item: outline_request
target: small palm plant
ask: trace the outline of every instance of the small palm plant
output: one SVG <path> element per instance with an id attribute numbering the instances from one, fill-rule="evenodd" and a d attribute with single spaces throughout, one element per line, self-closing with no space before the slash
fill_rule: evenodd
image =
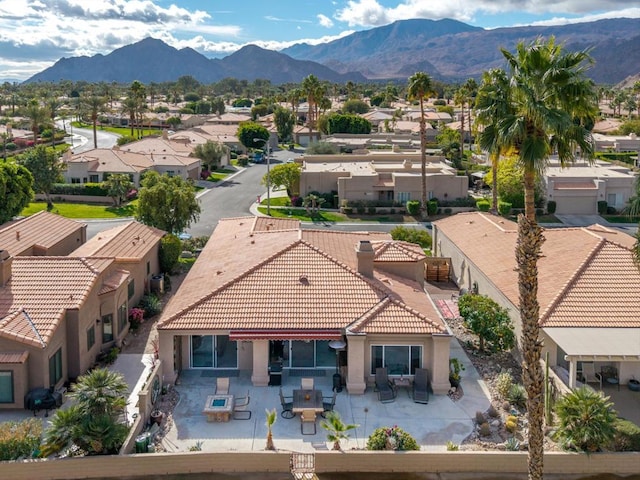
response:
<path id="1" fill-rule="evenodd" d="M 345 424 L 341 419 L 340 415 L 337 412 L 333 411 L 327 414 L 326 420 L 324 420 L 320 423 L 321 427 L 328 431 L 327 439 L 333 442 L 333 450 L 341 450 L 341 441 L 349 438 L 348 431 L 356 428 L 360 425 L 354 424 Z"/>
<path id="2" fill-rule="evenodd" d="M 562 397 L 556 406 L 556 411 L 560 422 L 557 432 L 557 437 L 564 448 L 590 452 L 595 452 L 610 444 L 615 435 L 615 423 L 617 415 L 609 398 L 586 387 L 581 387 Z"/>
<path id="3" fill-rule="evenodd" d="M 270 410 L 266 409 L 266 425 L 268 430 L 267 435 L 266 447 L 264 448 L 267 450 L 275 450 L 275 445 L 274 447 L 272 432 L 272 428 L 275 423 L 277 418 L 277 414 L 276 409 Z"/>

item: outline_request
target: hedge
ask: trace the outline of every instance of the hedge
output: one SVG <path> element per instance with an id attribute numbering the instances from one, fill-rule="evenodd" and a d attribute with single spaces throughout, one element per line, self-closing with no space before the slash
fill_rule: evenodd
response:
<path id="1" fill-rule="evenodd" d="M 598 201 L 597 203 L 598 213 L 601 215 L 603 215 L 607 213 L 607 207 L 608 205 L 606 201 Z"/>
<path id="2" fill-rule="evenodd" d="M 108 197 L 108 192 L 106 189 L 102 188 L 100 183 L 85 183 L 83 184 L 54 184 L 51 193 L 53 195 L 80 195 L 95 196 Z"/>
<path id="3" fill-rule="evenodd" d="M 512 204 L 508 202 L 500 201 L 498 203 L 498 211 L 500 215 L 504 216 L 508 216 L 510 213 L 512 208 Z"/>
<path id="4" fill-rule="evenodd" d="M 554 214 L 556 211 L 556 206 L 557 206 L 556 202 L 551 200 L 547 202 L 547 212 L 550 214 Z"/>
<path id="5" fill-rule="evenodd" d="M 482 212 L 488 212 L 490 209 L 491 205 L 489 201 L 485 199 L 480 199 L 476 201 L 476 208 Z"/>
<path id="6" fill-rule="evenodd" d="M 419 201 L 415 200 L 409 200 L 411 201 L 407 201 L 406 206 L 407 211 L 409 215 L 417 215 L 420 213 L 420 209 L 421 205 Z"/>

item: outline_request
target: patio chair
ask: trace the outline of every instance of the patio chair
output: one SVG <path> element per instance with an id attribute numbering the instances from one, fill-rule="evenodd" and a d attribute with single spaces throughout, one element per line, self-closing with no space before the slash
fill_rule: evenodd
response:
<path id="1" fill-rule="evenodd" d="M 598 383 L 602 390 L 602 376 L 596 374 L 595 370 L 595 366 L 593 362 L 582 362 L 582 374 L 584 383 L 587 384 L 590 382 L 594 383 Z"/>
<path id="2" fill-rule="evenodd" d="M 321 415 L 323 418 L 327 418 L 326 417 L 327 412 L 330 412 L 334 410 L 337 394 L 335 391 L 332 396 L 333 397 L 323 397 L 323 411 Z"/>
<path id="3" fill-rule="evenodd" d="M 216 395 L 228 395 L 229 393 L 229 389 L 230 381 L 229 377 L 218 377 L 216 380 Z"/>
<path id="4" fill-rule="evenodd" d="M 427 404 L 429 400 L 429 385 L 428 370 L 423 368 L 416 368 L 414 377 L 413 388 L 413 399 L 415 403 L 422 403 Z"/>
<path id="5" fill-rule="evenodd" d="M 236 420 L 250 420 L 251 418 L 252 412 L 246 408 L 250 402 L 250 396 L 248 392 L 246 397 L 240 397 L 234 402 L 233 417 Z"/>
<path id="6" fill-rule="evenodd" d="M 394 385 L 390 382 L 388 377 L 387 368 L 376 368 L 375 383 L 375 389 L 378 393 L 378 400 L 383 403 L 387 403 L 395 401 L 396 395 L 396 391 Z"/>
<path id="7" fill-rule="evenodd" d="M 282 409 L 281 416 L 286 419 L 292 419 L 295 415 L 293 412 L 293 397 L 284 397 L 281 387 L 279 393 Z"/>
<path id="8" fill-rule="evenodd" d="M 301 433 L 304 435 L 316 435 L 316 414 L 315 410 L 309 409 L 304 409 L 301 414 Z M 305 425 L 310 425 L 308 427 L 305 432 Z"/>
<path id="9" fill-rule="evenodd" d="M 314 388 L 314 378 L 301 378 L 301 388 L 304 390 L 313 390 Z"/>
<path id="10" fill-rule="evenodd" d="M 620 384 L 618 372 L 617 368 L 613 366 L 601 366 L 601 372 L 596 374 L 600 379 L 601 383 L 605 382 L 604 383 L 608 385 L 617 385 L 618 390 L 620 390 Z"/>

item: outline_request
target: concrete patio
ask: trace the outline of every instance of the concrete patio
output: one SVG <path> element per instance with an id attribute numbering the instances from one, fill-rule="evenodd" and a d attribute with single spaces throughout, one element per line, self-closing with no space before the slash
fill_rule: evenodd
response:
<path id="1" fill-rule="evenodd" d="M 207 396 L 215 392 L 216 379 L 200 370 L 190 370 L 181 372 L 180 384 L 174 387 L 180 392 L 180 400 L 173 413 L 174 424 L 162 441 L 167 451 L 186 451 L 200 442 L 202 451 L 214 452 L 225 451 L 250 451 L 263 450 L 266 442 L 265 410 L 275 408 L 279 414 L 272 431 L 275 445 L 278 450 L 305 452 L 313 451 L 318 448 L 331 448 L 332 444 L 326 441 L 327 433 L 320 425 L 322 418 L 318 416 L 315 435 L 302 435 L 299 415 L 291 419 L 282 418 L 278 386 L 252 387 L 248 372 L 242 372 L 236 377 L 231 378 L 230 394 L 245 396 L 249 390 L 251 400 L 248 408 L 253 412 L 250 420 L 232 420 L 220 423 L 208 423 L 202 411 Z M 368 436 L 378 427 L 397 425 L 413 435 L 423 450 L 444 451 L 448 440 L 458 444 L 473 431 L 473 419 L 477 410 L 484 411 L 489 407 L 488 395 L 477 373 L 456 341 L 452 340 L 451 355 L 463 359 L 466 369 L 462 382 L 463 394 L 461 399 L 455 402 L 446 395 L 431 395 L 428 404 L 414 403 L 407 389 L 399 388 L 396 400 L 391 403 L 380 403 L 372 386 L 367 389 L 364 395 L 349 395 L 344 388 L 337 396 L 335 408 L 345 422 L 359 424 L 358 428 L 350 432 L 350 440 L 343 443 L 343 449 L 364 449 Z M 332 395 L 332 371 L 328 370 L 325 375 L 314 377 L 315 388 L 321 390 L 326 398 Z M 285 372 L 282 381 L 283 394 L 290 396 L 300 384 L 300 377 L 292 376 Z"/>

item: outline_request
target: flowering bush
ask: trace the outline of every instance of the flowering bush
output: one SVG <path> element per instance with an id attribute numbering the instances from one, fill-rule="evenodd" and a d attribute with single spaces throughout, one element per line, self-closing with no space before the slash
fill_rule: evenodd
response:
<path id="1" fill-rule="evenodd" d="M 139 192 L 135 189 L 131 189 L 126 195 L 127 200 L 132 200 L 136 198 L 138 193 Z"/>
<path id="2" fill-rule="evenodd" d="M 144 322 L 144 310 L 141 308 L 132 308 L 129 312 L 129 319 L 131 324 L 131 328 L 135 330 L 139 327 L 140 324 Z"/>
<path id="3" fill-rule="evenodd" d="M 369 450 L 398 450 L 402 451 L 413 450 L 420 450 L 420 447 L 412 436 L 397 426 L 395 425 L 392 427 L 381 427 L 377 429 L 372 433 L 367 441 L 366 448 Z"/>

